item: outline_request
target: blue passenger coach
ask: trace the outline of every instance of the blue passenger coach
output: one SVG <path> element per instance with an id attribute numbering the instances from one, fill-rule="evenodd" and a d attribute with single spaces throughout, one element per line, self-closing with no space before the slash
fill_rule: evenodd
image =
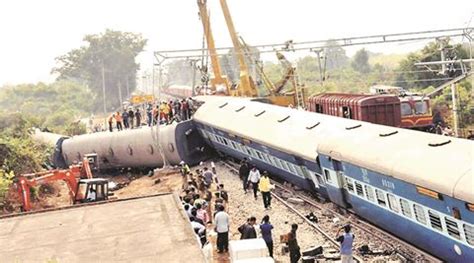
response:
<path id="1" fill-rule="evenodd" d="M 202 104 L 193 117 L 200 134 L 218 152 L 240 159 L 246 157 L 260 169 L 268 170 L 272 174 L 307 190 L 315 192 L 342 207 L 349 208 L 362 217 L 442 259 L 451 262 L 474 262 L 474 191 L 473 160 L 474 142 L 466 140 L 379 125 L 255 102 L 249 99 L 215 96 L 195 98 Z"/>
<path id="2" fill-rule="evenodd" d="M 358 215 L 391 232 L 405 240 L 449 262 L 474 262 L 474 208 L 473 143 L 467 140 L 429 134 L 380 126 L 362 124 L 360 127 L 340 132 L 318 145 L 318 152 L 330 199 L 342 206 L 352 208 Z"/>

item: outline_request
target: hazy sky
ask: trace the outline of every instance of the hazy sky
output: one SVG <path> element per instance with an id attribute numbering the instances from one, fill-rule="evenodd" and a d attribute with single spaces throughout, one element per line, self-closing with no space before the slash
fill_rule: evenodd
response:
<path id="1" fill-rule="evenodd" d="M 0 85 L 42 81 L 51 81 L 50 70 L 55 64 L 54 58 L 82 45 L 83 35 L 103 32 L 105 28 L 140 33 L 149 40 L 146 50 L 139 58 L 142 68 L 152 66 L 152 50 L 201 48 L 202 29 L 198 14 L 196 0 L 73 0 L 1 0 L 0 5 Z M 444 1 L 433 0 L 349 1 L 333 0 L 327 1 L 305 0 L 227 0 L 237 30 L 250 44 L 280 43 L 287 40 L 302 41 L 365 35 L 395 33 L 460 27 L 464 27 L 474 14 L 474 2 L 470 0 Z M 227 31 L 218 0 L 208 0 L 211 11 L 212 26 L 217 46 L 229 46 L 231 42 Z M 398 45 L 373 46 L 368 48 L 387 53 L 406 51 L 415 48 L 412 44 Z"/>

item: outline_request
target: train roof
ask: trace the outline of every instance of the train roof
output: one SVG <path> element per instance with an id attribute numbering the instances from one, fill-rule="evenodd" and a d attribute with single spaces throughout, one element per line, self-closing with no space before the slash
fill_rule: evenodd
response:
<path id="1" fill-rule="evenodd" d="M 198 96 L 196 100 L 205 102 L 197 111 L 194 116 L 195 121 L 213 126 L 229 133 L 267 145 L 276 149 L 314 161 L 319 152 L 393 177 L 422 186 L 459 199 L 474 203 L 473 160 L 474 143 L 466 140 L 373 124 L 366 122 L 347 119 L 321 114 L 293 109 L 257 102 L 244 98 L 213 96 Z M 278 130 L 285 132 L 274 132 Z"/>
<path id="2" fill-rule="evenodd" d="M 357 121 L 304 111 L 252 101 L 251 99 L 219 96 L 200 96 L 195 99 L 205 102 L 197 111 L 193 117 L 196 121 L 214 126 L 229 133 L 264 144 L 285 152 L 302 157 L 308 160 L 315 161 L 317 154 L 317 147 L 319 142 L 330 136 L 334 129 L 342 129 L 356 125 L 361 122 Z M 311 143 L 300 138 L 312 138 Z M 276 130 L 281 130 L 285 132 L 274 133 Z"/>
<path id="3" fill-rule="evenodd" d="M 473 154 L 474 148 L 474 143 L 468 140 L 449 137 L 415 131 L 371 124 L 369 132 L 365 129 L 357 129 L 341 131 L 326 139 L 318 145 L 318 152 L 328 155 L 337 160 L 343 161 L 405 181 L 412 183 L 467 202 L 474 203 L 474 179 L 473 174 L 474 158 Z M 361 126 L 370 126 L 365 123 Z"/>

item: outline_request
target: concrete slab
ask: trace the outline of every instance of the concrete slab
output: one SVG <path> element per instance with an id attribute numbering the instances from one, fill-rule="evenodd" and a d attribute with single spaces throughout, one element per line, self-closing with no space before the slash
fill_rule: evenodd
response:
<path id="1" fill-rule="evenodd" d="M 13 262 L 17 263 L 38 262 L 145 262 L 204 262 L 204 258 L 197 240 L 191 227 L 175 196 L 171 194 L 162 195 L 74 208 L 0 219 L 0 262 Z"/>

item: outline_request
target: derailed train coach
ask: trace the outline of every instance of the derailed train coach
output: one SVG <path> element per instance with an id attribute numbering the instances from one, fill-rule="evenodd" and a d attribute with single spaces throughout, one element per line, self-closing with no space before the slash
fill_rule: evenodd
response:
<path id="1" fill-rule="evenodd" d="M 194 116 L 195 125 L 209 145 L 221 153 L 241 159 L 246 157 L 259 168 L 307 190 L 315 192 L 342 207 L 350 209 L 367 220 L 432 254 L 449 262 L 474 262 L 474 189 L 473 160 L 474 142 L 467 140 L 447 137 L 374 124 L 275 106 L 244 99 L 225 97 L 205 97 L 196 97 L 202 104 Z"/>
<path id="2" fill-rule="evenodd" d="M 55 152 L 53 156 L 54 165 L 60 168 L 65 168 L 74 163 L 81 162 L 85 155 L 90 154 L 97 154 L 97 162 L 96 166 L 100 169 L 141 168 L 155 168 L 163 165 L 163 158 L 159 151 L 158 145 L 161 145 L 165 159 L 169 164 L 174 165 L 179 164 L 182 160 L 191 165 L 197 164 L 208 157 L 209 149 L 195 128 L 193 122 L 188 121 L 166 125 L 161 125 L 159 131 L 156 127 L 149 127 L 145 126 L 135 129 L 124 130 L 119 132 L 100 132 L 75 136 L 70 138 L 45 132 L 36 132 L 34 138 L 50 144 L 55 145 Z"/>

